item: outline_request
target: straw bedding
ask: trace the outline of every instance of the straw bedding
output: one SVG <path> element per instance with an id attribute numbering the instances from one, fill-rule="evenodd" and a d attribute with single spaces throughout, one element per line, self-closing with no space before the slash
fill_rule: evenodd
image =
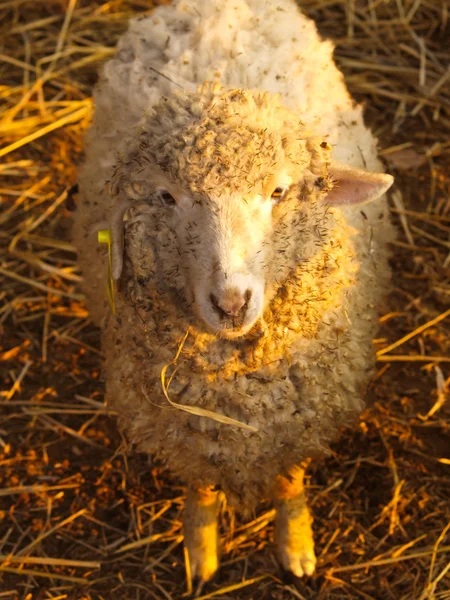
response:
<path id="1" fill-rule="evenodd" d="M 147 9 L 149 2 L 77 2 L 9 0 L 0 2 L 1 160 L 0 306 L 2 391 L 0 401 L 0 598 L 179 598 L 185 592 L 181 543 L 181 512 L 185 491 L 158 466 L 135 454 L 129 454 L 116 428 L 115 416 L 106 410 L 101 391 L 99 337 L 84 307 L 73 248 L 67 241 L 71 204 L 77 196 L 67 197 L 82 153 L 82 136 L 91 115 L 90 95 L 99 63 L 109 56 L 130 15 Z M 447 400 L 449 383 L 450 211 L 450 93 L 448 4 L 439 1 L 355 2 L 313 0 L 302 3 L 322 31 L 337 42 L 337 60 L 355 97 L 366 104 L 366 114 L 383 147 L 382 155 L 398 181 L 390 202 L 400 235 L 393 248 L 394 289 L 384 313 L 376 346 L 379 366 L 370 392 L 375 403 L 363 416 L 356 433 L 349 433 L 334 449 L 335 454 L 311 470 L 310 495 L 316 519 L 314 524 L 319 558 L 317 575 L 312 581 L 286 582 L 277 570 L 272 553 L 272 511 L 263 506 L 250 522 L 240 520 L 224 506 L 222 511 L 224 558 L 220 577 L 205 593 L 224 598 L 414 599 L 449 598 L 450 413 Z"/>

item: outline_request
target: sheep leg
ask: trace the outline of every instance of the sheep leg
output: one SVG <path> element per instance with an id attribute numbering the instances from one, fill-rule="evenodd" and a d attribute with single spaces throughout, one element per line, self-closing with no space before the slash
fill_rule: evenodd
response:
<path id="1" fill-rule="evenodd" d="M 305 575 L 312 575 L 315 569 L 316 558 L 314 552 L 314 545 L 311 525 L 312 521 L 306 502 L 303 477 L 305 471 L 297 466 L 289 473 L 289 477 L 277 476 L 275 488 L 275 503 L 276 509 L 275 532 L 275 540 L 279 559 L 284 569 L 288 570 L 298 577 Z"/>
<path id="2" fill-rule="evenodd" d="M 184 515 L 184 542 L 188 556 L 191 578 L 198 578 L 200 587 L 213 577 L 219 566 L 219 543 L 218 520 L 219 492 L 210 487 L 201 489 L 188 489 Z"/>

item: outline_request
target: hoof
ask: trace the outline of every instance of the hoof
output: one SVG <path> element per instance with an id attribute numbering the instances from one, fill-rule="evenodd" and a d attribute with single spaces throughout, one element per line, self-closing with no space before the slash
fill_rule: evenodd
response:
<path id="1" fill-rule="evenodd" d="M 210 490 L 190 492 L 186 504 L 184 522 L 184 537 L 186 570 L 188 583 L 188 587 L 192 590 L 192 582 L 196 579 L 196 595 L 199 595 L 204 584 L 213 578 L 219 568 L 219 537 L 217 513 L 218 507 L 218 492 Z"/>
<path id="2" fill-rule="evenodd" d="M 213 539 L 207 539 L 203 545 L 189 548 L 186 543 L 187 555 L 186 559 L 189 561 L 189 565 L 185 565 L 192 582 L 195 582 L 197 590 L 213 578 L 217 571 L 219 566 L 219 556 L 217 540 Z"/>
<path id="3" fill-rule="evenodd" d="M 275 538 L 278 556 L 283 568 L 297 577 L 310 576 L 314 574 L 316 563 L 316 559 L 314 551 L 314 545 L 311 525 L 312 520 L 303 498 L 295 498 L 280 502 L 277 508 L 277 515 L 275 525 Z"/>
<path id="4" fill-rule="evenodd" d="M 279 554 L 280 561 L 284 569 L 296 577 L 300 578 L 304 576 L 312 576 L 315 571 L 316 558 L 313 551 L 311 554 L 306 553 L 298 554 L 285 552 L 287 553 Z"/>
<path id="5" fill-rule="evenodd" d="M 209 580 L 205 580 L 198 578 L 197 576 L 193 582 L 191 594 L 190 598 L 197 598 L 204 594 L 204 590 L 205 586 L 207 587 L 210 582 L 216 579 L 217 571 L 213 574 Z"/>

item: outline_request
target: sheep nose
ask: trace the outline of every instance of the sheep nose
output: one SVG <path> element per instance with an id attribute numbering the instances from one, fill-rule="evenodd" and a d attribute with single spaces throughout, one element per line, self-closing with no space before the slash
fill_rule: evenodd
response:
<path id="1" fill-rule="evenodd" d="M 247 290 L 244 295 L 237 288 L 232 288 L 227 290 L 218 297 L 213 294 L 210 295 L 210 299 L 213 306 L 216 311 L 222 317 L 235 317 L 242 316 L 246 309 L 251 296 L 251 291 Z"/>

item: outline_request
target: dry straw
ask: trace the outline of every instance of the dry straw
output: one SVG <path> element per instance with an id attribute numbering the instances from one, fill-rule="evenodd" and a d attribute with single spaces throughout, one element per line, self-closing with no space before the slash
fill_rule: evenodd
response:
<path id="1" fill-rule="evenodd" d="M 89 319 L 78 284 L 80 276 L 68 232 L 73 199 L 67 192 L 76 180 L 76 166 L 82 155 L 82 135 L 92 115 L 91 91 L 99 64 L 113 54 L 115 42 L 132 14 L 149 10 L 151 0 L 0 0 L 0 368 L 0 598 L 84 598 L 88 600 L 139 599 L 176 600 L 185 594 L 181 522 L 185 490 L 156 464 L 122 450 L 127 447 L 101 397 L 99 336 Z M 373 401 L 355 433 L 347 434 L 327 461 L 310 470 L 319 574 L 313 581 L 286 583 L 279 572 L 272 552 L 273 512 L 267 506 L 248 523 L 224 507 L 221 513 L 223 557 L 220 578 L 203 590 L 202 598 L 335 600 L 340 599 L 450 600 L 449 502 L 450 492 L 449 326 L 450 276 L 450 12 L 447 0 L 301 0 L 302 7 L 317 21 L 322 32 L 337 41 L 336 57 L 357 100 L 365 102 L 367 118 L 380 140 L 382 155 L 398 184 L 390 204 L 400 233 L 393 249 L 393 290 L 375 343 L 380 367 L 369 395 Z M 169 385 L 177 367 L 173 360 L 165 369 L 160 382 L 170 407 Z"/>
<path id="2" fill-rule="evenodd" d="M 170 399 L 168 392 L 170 384 L 176 373 L 176 368 L 177 362 L 182 352 L 185 343 L 190 333 L 188 330 L 179 345 L 174 359 L 163 367 L 161 371 L 161 384 L 164 396 L 172 407 L 196 416 L 207 418 L 223 424 L 235 426 L 249 431 L 256 432 L 257 428 L 244 423 L 216 412 L 198 407 L 176 403 Z M 166 381 L 166 374 L 168 370 L 172 366 L 176 367 L 172 372 L 167 382 Z"/>

